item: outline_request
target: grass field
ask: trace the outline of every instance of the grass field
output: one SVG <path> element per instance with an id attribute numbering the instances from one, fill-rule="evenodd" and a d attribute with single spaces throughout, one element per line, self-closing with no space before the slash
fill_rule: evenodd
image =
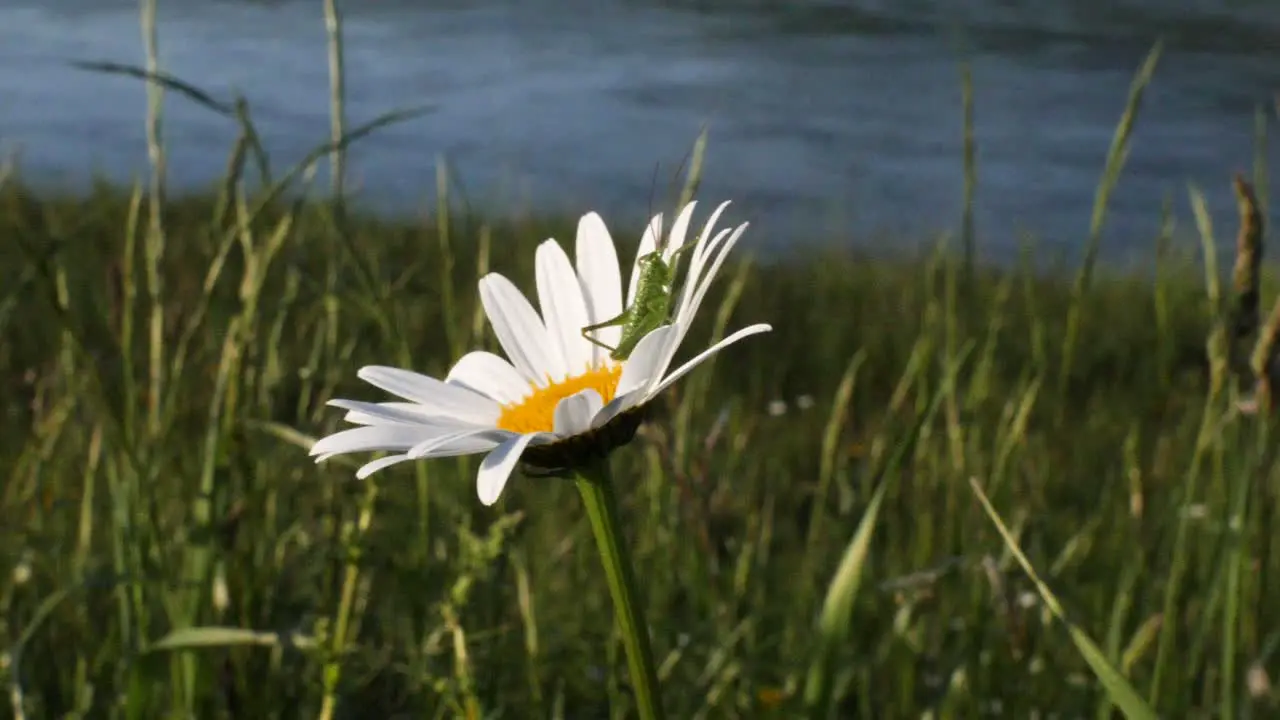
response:
<path id="1" fill-rule="evenodd" d="M 1218 246 L 1206 215 L 1195 213 L 1201 246 L 1152 237 L 1154 273 L 1131 277 L 1086 265 L 1077 274 L 969 266 L 961 244 L 917 257 L 862 259 L 833 237 L 823 250 L 767 264 L 736 255 L 691 337 L 692 348 L 745 323 L 772 322 L 773 333 L 734 347 L 678 384 L 614 466 L 670 718 L 809 717 L 1108 717 L 1115 711 L 1070 630 L 1083 631 L 1161 717 L 1270 717 L 1280 709 L 1272 684 L 1280 635 L 1277 468 L 1264 414 L 1240 413 L 1254 339 L 1271 352 L 1248 258 L 1235 285 L 1187 257 Z M 0 669 L 13 717 L 630 717 L 629 681 L 596 551 L 571 483 L 519 477 L 492 509 L 475 500 L 476 457 L 399 465 L 362 482 L 343 458 L 316 467 L 305 452 L 313 440 L 342 426 L 330 397 L 382 399 L 354 375 L 365 364 L 392 364 L 439 376 L 467 349 L 498 350 L 478 305 L 476 278 L 495 269 L 530 291 L 534 245 L 550 236 L 571 244 L 576 218 L 483 218 L 441 206 L 423 221 L 380 220 L 330 202 L 294 203 L 241 191 L 246 140 L 220 193 L 166 199 L 161 172 L 138 189 L 101 187 L 86 198 L 34 192 L 15 175 L 0 188 L 0 410 L 8 431 L 0 435 L 0 568 Z M 980 487 L 1072 621 L 1058 619 L 982 506 Z M 865 559 L 851 542 L 877 489 L 884 492 Z M 830 705 L 803 702 L 812 668 L 830 669 Z M 1132 98 L 1103 178 L 1116 176 L 1138 101 Z M 1242 245 L 1256 256 L 1263 229 L 1242 203 Z M 843 557 L 852 557 L 862 584 L 832 583 Z M 1222 238 L 1236 231 L 1236 218 L 1212 218 Z M 641 229 L 610 226 L 631 244 Z M 1263 313 L 1277 293 L 1264 282 Z M 838 617 L 842 589 L 853 611 Z"/>
<path id="2" fill-rule="evenodd" d="M 353 376 L 361 364 L 390 363 L 440 375 L 463 348 L 495 347 L 479 312 L 473 280 L 490 267 L 530 288 L 532 246 L 545 237 L 572 238 L 573 222 L 393 224 L 355 217 L 339 224 L 326 206 L 268 213 L 230 236 L 211 199 L 174 200 L 163 209 L 168 247 L 154 274 L 164 285 L 152 296 L 141 198 L 105 189 L 86 201 L 37 197 L 11 182 L 0 199 L 4 260 L 0 389 L 8 432 L 0 437 L 4 522 L 6 672 L 34 718 L 127 705 L 148 718 L 191 707 L 197 716 L 289 717 L 315 714 L 332 654 L 306 645 L 333 635 L 348 567 L 358 568 L 337 692 L 344 703 L 378 716 L 444 713 L 472 699 L 487 711 L 597 717 L 625 692 L 618 651 L 610 651 L 611 612 L 579 503 L 568 482 L 519 479 L 495 509 L 475 502 L 473 458 L 397 467 L 361 484 L 339 460 L 316 468 L 288 427 L 315 437 L 338 428 L 341 414 L 322 406 L 332 396 L 377 398 Z M 617 454 L 616 469 L 672 716 L 743 717 L 804 674 L 825 588 L 876 483 L 888 486 L 848 639 L 839 656 L 840 696 L 861 717 L 905 716 L 928 709 L 962 718 L 999 705 L 1010 716 L 1079 716 L 1102 699 L 1062 626 L 1049 619 L 976 501 L 968 480 L 978 479 L 1074 616 L 1170 714 L 1217 706 L 1228 692 L 1262 713 L 1274 700 L 1269 690 L 1247 700 L 1243 680 L 1251 667 L 1274 667 L 1280 562 L 1274 556 L 1272 459 L 1253 424 L 1228 411 L 1233 387 L 1212 388 L 1206 342 L 1212 323 L 1204 284 L 1184 263 L 1168 262 L 1154 282 L 1103 276 L 1079 298 L 1080 334 L 1070 375 L 1062 373 L 1071 284 L 1014 270 L 965 275 L 952 255 L 870 262 L 835 251 L 782 264 L 732 267 L 697 338 L 754 320 L 775 324 L 766 342 L 746 342 L 683 382 L 634 445 Z M 258 646 L 145 652 L 170 630 L 195 624 L 259 630 Z M 889 459 L 921 421 L 925 429 L 910 455 L 894 466 Z"/>

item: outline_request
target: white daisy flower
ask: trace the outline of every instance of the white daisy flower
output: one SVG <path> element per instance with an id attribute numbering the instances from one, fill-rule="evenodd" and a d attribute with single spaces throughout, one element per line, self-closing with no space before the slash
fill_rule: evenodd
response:
<path id="1" fill-rule="evenodd" d="M 485 506 L 496 502 L 519 460 L 543 467 L 554 467 L 586 452 L 604 453 L 632 439 L 643 405 L 717 352 L 748 336 L 772 329 L 761 323 L 735 332 L 672 371 L 670 365 L 718 271 L 748 225 L 714 232 L 714 225 L 728 201 L 713 212 L 691 253 L 684 285 L 674 299 L 671 323 L 646 334 L 626 360 L 614 361 L 607 350 L 584 339 L 581 328 L 616 317 L 624 307 L 620 268 L 614 243 L 601 217 L 592 211 L 579 220 L 576 242 L 577 271 L 554 238 L 537 247 L 535 262 L 539 314 L 509 279 L 492 272 L 478 282 L 482 306 L 509 361 L 483 350 L 461 356 L 443 381 L 407 370 L 378 366 L 360 368 L 359 378 L 409 402 L 374 403 L 337 399 L 328 404 L 348 410 L 345 420 L 362 426 L 323 437 L 310 450 L 319 462 L 339 454 L 386 450 L 396 453 L 367 463 L 356 472 L 359 479 L 405 460 L 486 453 L 477 476 L 478 496 Z M 632 265 L 626 308 L 635 300 L 639 258 L 655 250 L 663 228 L 661 213 L 649 222 Z M 691 201 L 677 216 L 661 249 L 665 261 L 684 245 L 695 203 Z M 601 328 L 593 337 L 612 348 L 619 344 L 621 327 Z"/>

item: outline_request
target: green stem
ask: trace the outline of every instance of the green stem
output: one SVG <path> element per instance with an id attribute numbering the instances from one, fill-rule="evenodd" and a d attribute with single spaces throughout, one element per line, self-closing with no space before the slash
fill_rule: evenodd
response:
<path id="1" fill-rule="evenodd" d="M 615 496 L 606 461 L 576 471 L 575 478 L 578 489 L 586 507 L 607 579 L 623 641 L 640 716 L 644 720 L 660 720 L 664 717 L 658 693 L 657 677 L 647 627 L 643 620 L 631 561 L 622 534 Z"/>

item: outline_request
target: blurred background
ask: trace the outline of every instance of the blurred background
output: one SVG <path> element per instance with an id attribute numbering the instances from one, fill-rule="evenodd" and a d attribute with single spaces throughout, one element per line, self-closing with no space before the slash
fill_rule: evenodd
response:
<path id="1" fill-rule="evenodd" d="M 1103 257 L 1149 257 L 1162 200 L 1171 194 L 1184 217 L 1186 182 L 1202 184 L 1214 212 L 1232 212 L 1230 189 L 1221 178 L 1252 163 L 1254 111 L 1271 107 L 1280 84 L 1280 4 L 1266 0 L 867 0 L 825 1 L 491 0 L 485 3 L 370 0 L 345 3 L 348 109 L 353 126 L 391 108 L 430 103 L 434 113 L 384 130 L 353 148 L 349 168 L 361 201 L 387 213 L 419 212 L 434 194 L 436 157 L 450 161 L 472 204 L 505 211 L 520 206 L 575 213 L 590 206 L 639 224 L 653 203 L 668 202 L 675 175 L 704 123 L 710 130 L 703 198 L 732 198 L 757 226 L 752 242 L 773 251 L 837 235 L 870 248 L 922 240 L 958 226 L 962 203 L 960 63 L 972 62 L 979 175 L 977 226 L 985 259 L 1005 260 L 1028 232 L 1070 256 L 1086 236 L 1095 187 L 1133 74 L 1158 36 L 1167 48 L 1144 103 L 1128 166 L 1111 204 Z M 20 150 L 25 181 L 62 188 L 86 186 L 91 169 L 117 182 L 145 174 L 144 85 L 136 80 L 73 69 L 71 61 L 143 62 L 137 3 L 130 0 L 7 0 L 0 9 L 0 146 Z M 290 164 L 328 135 L 327 67 L 321 3 L 296 0 L 165 0 L 159 9 L 161 63 L 168 72 L 223 99 L 243 92 L 277 164 Z M 232 123 L 172 94 L 165 111 L 171 180 L 176 188 L 195 188 L 221 177 L 236 129 Z"/>

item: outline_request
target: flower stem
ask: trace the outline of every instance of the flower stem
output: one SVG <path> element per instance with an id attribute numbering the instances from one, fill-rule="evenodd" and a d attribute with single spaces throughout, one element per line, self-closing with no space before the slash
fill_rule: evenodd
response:
<path id="1" fill-rule="evenodd" d="M 644 720 L 660 720 L 664 717 L 658 692 L 657 676 L 647 628 L 642 616 L 631 560 L 622 535 L 615 495 L 609 474 L 607 460 L 575 471 L 576 484 L 586 507 L 607 579 L 623 641 L 640 716 Z"/>

